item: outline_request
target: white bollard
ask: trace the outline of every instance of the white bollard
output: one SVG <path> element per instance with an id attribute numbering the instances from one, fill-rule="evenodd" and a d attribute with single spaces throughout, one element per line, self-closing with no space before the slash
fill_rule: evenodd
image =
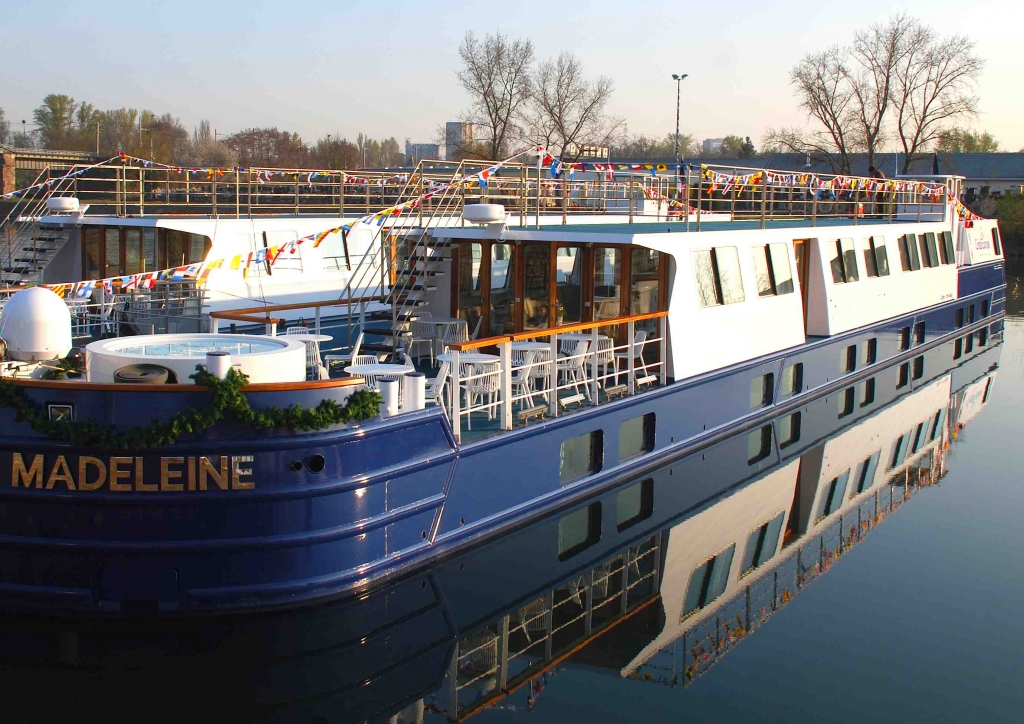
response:
<path id="1" fill-rule="evenodd" d="M 398 414 L 399 408 L 399 388 L 400 382 L 397 380 L 378 380 L 378 389 L 383 399 L 383 415 L 389 417 Z"/>
<path id="2" fill-rule="evenodd" d="M 424 409 L 425 405 L 425 375 L 417 372 L 406 375 L 403 379 L 403 384 L 404 402 L 403 411 L 410 412 Z"/>
<path id="3" fill-rule="evenodd" d="M 211 351 L 206 354 L 206 368 L 209 373 L 215 376 L 219 379 L 225 379 L 228 372 L 232 365 L 231 356 L 229 353 L 222 351 Z"/>

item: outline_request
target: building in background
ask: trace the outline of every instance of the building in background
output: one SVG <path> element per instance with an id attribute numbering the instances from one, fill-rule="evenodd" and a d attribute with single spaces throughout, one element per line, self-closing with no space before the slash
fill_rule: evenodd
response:
<path id="1" fill-rule="evenodd" d="M 472 123 L 457 121 L 452 121 L 445 124 L 445 158 L 452 160 L 458 159 L 471 148 L 474 142 L 474 132 Z"/>
<path id="2" fill-rule="evenodd" d="M 716 155 L 721 153 L 724 145 L 724 138 L 709 138 L 702 141 L 702 154 L 706 156 L 711 155 Z"/>
<path id="3" fill-rule="evenodd" d="M 424 159 L 433 160 L 440 159 L 440 145 L 436 143 L 411 143 L 406 139 L 405 147 L 406 163 L 411 166 Z"/>

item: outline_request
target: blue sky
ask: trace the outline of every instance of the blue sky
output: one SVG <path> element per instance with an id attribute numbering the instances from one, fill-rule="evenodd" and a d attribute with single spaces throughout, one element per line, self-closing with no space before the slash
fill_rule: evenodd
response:
<path id="1" fill-rule="evenodd" d="M 1008 151 L 1024 148 L 1024 68 L 1019 53 L 1021 10 L 1006 0 L 978 0 L 965 12 L 962 1 L 932 0 L 900 4 L 799 2 L 795 0 L 631 3 L 598 0 L 581 4 L 542 2 L 489 3 L 453 1 L 392 6 L 382 2 L 315 3 L 293 2 L 92 2 L 61 5 L 0 0 L 6 66 L 0 81 L 0 103 L 15 126 L 49 92 L 66 93 L 104 109 L 125 106 L 172 113 L 190 128 L 206 117 L 222 135 L 250 126 L 273 126 L 299 132 L 307 141 L 334 132 L 353 139 L 357 133 L 430 141 L 439 124 L 459 117 L 469 101 L 456 83 L 459 41 L 467 29 L 481 35 L 496 30 L 533 40 L 539 57 L 550 57 L 565 49 L 581 57 L 589 74 L 610 76 L 616 85 L 611 111 L 626 118 L 630 132 L 660 135 L 675 128 L 674 72 L 690 73 L 683 87 L 683 130 L 700 138 L 733 133 L 759 139 L 766 127 L 804 124 L 787 80 L 788 71 L 804 53 L 850 40 L 853 30 L 905 9 L 943 33 L 963 32 L 978 41 L 978 53 L 988 61 L 979 88 L 982 112 L 974 128 L 990 130 Z"/>

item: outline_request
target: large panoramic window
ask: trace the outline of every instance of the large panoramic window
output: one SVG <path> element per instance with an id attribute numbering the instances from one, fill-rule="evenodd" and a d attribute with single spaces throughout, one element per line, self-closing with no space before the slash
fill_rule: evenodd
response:
<path id="1" fill-rule="evenodd" d="M 735 549 L 735 543 L 694 569 L 689 579 L 681 620 L 711 603 L 724 593 L 728 584 L 728 580 Z"/>
<path id="2" fill-rule="evenodd" d="M 864 256 L 866 268 L 866 273 L 868 277 L 889 276 L 889 270 L 888 262 L 884 238 L 879 236 L 875 236 L 868 239 L 868 247 L 864 251 Z"/>
<path id="3" fill-rule="evenodd" d="M 524 291 L 523 296 L 523 330 L 548 328 L 550 289 L 549 265 L 551 248 L 546 244 L 526 244 L 522 246 L 523 260 Z"/>
<path id="4" fill-rule="evenodd" d="M 483 275 L 487 268 L 482 262 L 482 245 L 478 243 L 461 243 L 457 249 L 458 271 L 458 295 L 459 317 L 467 322 L 468 330 L 472 331 L 477 328 L 478 321 L 483 313 L 482 302 L 482 293 Z"/>
<path id="5" fill-rule="evenodd" d="M 831 261 L 833 280 L 836 284 L 854 282 L 859 280 L 859 274 L 855 248 L 853 239 L 839 239 L 834 242 L 834 255 Z"/>
<path id="6" fill-rule="evenodd" d="M 621 260 L 622 253 L 620 249 L 608 247 L 599 247 L 594 249 L 594 320 L 613 318 L 619 316 L 620 312 Z"/>
<path id="7" fill-rule="evenodd" d="M 763 297 L 792 293 L 794 289 L 793 280 L 789 258 L 788 245 L 784 243 L 776 243 L 765 245 L 757 245 L 752 247 L 755 276 L 759 296 Z"/>
<path id="8" fill-rule="evenodd" d="M 739 257 L 736 247 L 716 247 L 709 250 L 693 251 L 693 257 L 698 293 L 701 306 L 706 307 L 742 302 L 745 298 L 740 270 Z"/>
<path id="9" fill-rule="evenodd" d="M 578 323 L 582 320 L 581 269 L 582 251 L 579 247 L 555 247 L 555 280 L 556 284 L 555 325 Z"/>
<path id="10" fill-rule="evenodd" d="M 630 257 L 630 314 L 643 314 L 659 310 L 659 280 L 661 257 L 660 253 L 654 250 L 643 248 L 633 248 Z"/>
<path id="11" fill-rule="evenodd" d="M 491 336 L 514 332 L 514 321 L 513 317 L 515 286 L 515 262 L 513 256 L 513 248 L 511 244 L 493 243 L 490 249 L 490 295 L 489 323 Z"/>

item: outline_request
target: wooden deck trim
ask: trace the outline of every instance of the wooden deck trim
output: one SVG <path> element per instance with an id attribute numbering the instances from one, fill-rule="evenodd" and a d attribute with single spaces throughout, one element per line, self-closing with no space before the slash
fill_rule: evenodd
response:
<path id="1" fill-rule="evenodd" d="M 49 389 L 61 391 L 67 390 L 172 393 L 205 392 L 207 388 L 193 384 L 138 384 L 96 383 L 73 380 L 47 380 L 10 378 L 6 381 L 18 386 L 32 388 Z M 241 389 L 245 392 L 261 392 L 294 391 L 337 388 L 364 384 L 364 379 L 360 377 L 344 377 L 322 380 L 295 382 L 263 383 L 250 384 Z"/>

